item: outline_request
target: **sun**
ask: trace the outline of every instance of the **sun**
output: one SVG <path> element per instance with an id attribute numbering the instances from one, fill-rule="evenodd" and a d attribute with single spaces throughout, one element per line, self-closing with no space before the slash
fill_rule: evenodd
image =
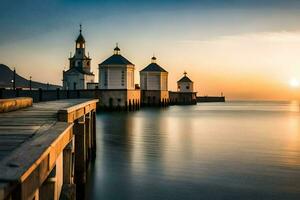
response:
<path id="1" fill-rule="evenodd" d="M 297 78 L 292 78 L 291 80 L 290 78 L 289 84 L 291 87 L 296 88 L 300 86 L 300 84 L 299 80 L 295 79 Z"/>

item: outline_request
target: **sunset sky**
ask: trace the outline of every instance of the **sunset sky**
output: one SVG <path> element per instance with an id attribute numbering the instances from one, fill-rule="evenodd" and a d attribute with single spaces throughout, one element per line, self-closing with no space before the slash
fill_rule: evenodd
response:
<path id="1" fill-rule="evenodd" d="M 129 0 L 125 1 L 109 0 L 104 1 L 90 0 L 26 0 L 20 1 L 0 0 L 1 11 L 0 16 L 0 62 L 11 67 L 16 67 L 18 73 L 26 77 L 32 76 L 34 80 L 61 84 L 62 76 L 62 70 L 68 68 L 68 58 L 71 50 L 74 54 L 74 43 L 79 31 L 79 24 L 82 23 L 84 36 L 87 41 L 87 50 L 92 58 L 92 67 L 98 79 L 98 64 L 112 54 L 116 41 L 121 49 L 121 54 L 136 65 L 136 83 L 140 83 L 138 72 L 149 63 L 154 52 L 159 64 L 169 72 L 169 90 L 176 90 L 176 82 L 182 75 L 185 70 L 195 84 L 196 89 L 199 95 L 218 95 L 222 92 L 230 99 L 250 99 L 283 100 L 300 99 L 300 87 L 298 87 L 300 79 L 300 1 L 294 0 L 210 0 L 198 1 L 194 0 L 178 1 L 147 1 Z"/>

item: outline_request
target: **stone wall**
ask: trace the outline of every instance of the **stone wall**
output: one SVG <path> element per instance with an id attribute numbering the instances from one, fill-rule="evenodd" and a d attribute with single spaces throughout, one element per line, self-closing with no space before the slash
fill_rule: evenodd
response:
<path id="1" fill-rule="evenodd" d="M 0 99 L 3 99 L 19 97 L 31 97 L 34 102 L 48 101 L 55 100 L 64 99 L 87 98 L 95 98 L 99 99 L 98 108 L 103 109 L 116 110 L 114 109 L 121 110 L 135 110 L 140 108 L 141 98 L 139 89 L 135 90 L 128 90 L 124 89 L 116 90 L 103 90 L 99 89 L 79 90 L 59 90 L 61 89 L 53 90 L 10 90 L 0 89 Z"/>
<path id="2" fill-rule="evenodd" d="M 170 104 L 173 105 L 192 105 L 197 104 L 197 101 L 196 92 L 171 92 L 170 90 L 169 94 L 170 100 Z"/>
<path id="3" fill-rule="evenodd" d="M 167 106 L 169 102 L 169 93 L 168 91 L 154 90 L 142 90 L 141 93 L 141 104 L 144 106 Z"/>
<path id="4" fill-rule="evenodd" d="M 203 103 L 208 102 L 224 102 L 226 101 L 224 96 L 198 96 L 197 98 L 197 102 Z"/>

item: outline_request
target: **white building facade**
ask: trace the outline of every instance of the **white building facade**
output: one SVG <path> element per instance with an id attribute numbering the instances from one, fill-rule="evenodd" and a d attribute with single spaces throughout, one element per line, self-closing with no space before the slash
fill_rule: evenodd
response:
<path id="1" fill-rule="evenodd" d="M 168 89 L 168 72 L 156 63 L 156 58 L 154 57 L 152 57 L 151 62 L 151 64 L 150 64 L 142 70 L 140 72 L 140 80 L 141 90 L 152 90 L 167 91 Z"/>
<path id="2" fill-rule="evenodd" d="M 151 63 L 142 70 L 140 72 L 141 97 L 141 99 L 142 105 L 157 106 L 164 106 L 168 105 L 169 100 L 168 83 L 168 72 L 156 63 L 156 57 L 152 56 Z"/>
<path id="3" fill-rule="evenodd" d="M 194 85 L 192 80 L 187 77 L 187 73 L 185 72 L 184 71 L 184 76 L 178 81 L 177 82 L 177 88 L 178 92 L 187 93 L 194 92 Z"/>
<path id="4" fill-rule="evenodd" d="M 88 88 L 88 84 L 93 83 L 94 83 L 94 75 L 91 71 L 91 58 L 85 54 L 85 40 L 82 34 L 81 25 L 80 27 L 80 33 L 76 40 L 75 47 L 75 53 L 72 58 L 71 56 L 69 59 L 69 68 L 67 71 L 63 71 L 63 88 L 69 90 L 87 89 Z"/>
<path id="5" fill-rule="evenodd" d="M 134 76 L 134 68 L 135 70 L 134 64 L 133 64 L 128 60 L 120 54 L 120 50 L 118 46 L 114 49 L 114 54 L 101 63 L 99 65 L 99 88 L 102 89 L 108 89 L 106 90 L 115 89 L 122 89 L 133 90 L 135 89 Z"/>

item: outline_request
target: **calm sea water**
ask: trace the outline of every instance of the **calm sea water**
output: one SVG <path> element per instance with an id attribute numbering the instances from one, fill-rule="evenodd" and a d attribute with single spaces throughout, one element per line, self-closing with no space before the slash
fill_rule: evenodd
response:
<path id="1" fill-rule="evenodd" d="M 199 199 L 284 199 L 300 199 L 300 121 L 299 104 L 294 102 L 229 102 L 223 103 L 199 104 L 195 106 L 174 106 L 164 109 L 143 109 L 137 112 L 125 113 L 99 113 L 97 117 L 98 145 L 96 162 L 91 165 L 87 189 L 88 199 L 144 199 L 159 200 L 168 199 L 172 200 Z"/>

